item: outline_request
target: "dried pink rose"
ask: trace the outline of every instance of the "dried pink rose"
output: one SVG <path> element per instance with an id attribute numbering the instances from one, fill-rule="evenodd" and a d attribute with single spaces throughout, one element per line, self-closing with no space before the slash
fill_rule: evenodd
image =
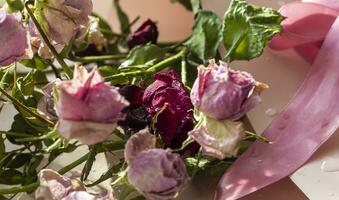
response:
<path id="1" fill-rule="evenodd" d="M 4 9 L 0 8 L 0 42 L 2 46 L 0 50 L 0 66 L 4 66 L 12 64 L 14 62 L 19 61 L 23 59 L 30 58 L 33 56 L 28 40 L 27 33 L 25 29 L 19 21 L 21 19 L 15 14 L 8 14 Z"/>
<path id="2" fill-rule="evenodd" d="M 224 120 L 224 119 L 237 120 L 244 116 L 247 112 L 256 106 L 261 100 L 256 87 L 259 83 L 247 72 L 236 71 L 228 67 L 227 63 L 221 62 L 219 66 L 212 60 L 210 64 L 206 69 L 204 66 L 199 66 L 198 71 L 198 77 L 195 82 L 191 92 L 191 99 L 193 104 L 196 109 L 210 117 L 217 119 Z"/>
<path id="3" fill-rule="evenodd" d="M 89 145 L 102 142 L 108 139 L 117 125 L 117 121 L 123 119 L 123 114 L 120 112 L 129 104 L 119 93 L 117 88 L 104 83 L 103 79 L 96 68 L 89 73 L 82 67 L 76 67 L 73 80 L 61 82 L 57 84 L 58 96 L 56 107 L 59 118 L 58 132 L 65 137 L 77 139 L 83 143 Z"/>
<path id="4" fill-rule="evenodd" d="M 35 193 L 29 194 L 24 194 L 19 197 L 20 200 L 26 200 L 30 199 L 41 200 L 113 200 L 113 194 L 106 190 L 101 192 L 103 193 L 98 195 L 94 195 L 87 192 L 83 183 L 76 179 L 71 179 L 67 177 L 62 176 L 56 172 L 52 170 L 48 169 L 42 169 L 39 175 L 40 186 L 36 189 Z"/>
<path id="5" fill-rule="evenodd" d="M 188 175 L 186 169 L 186 167 L 179 154 L 173 153 L 169 150 L 159 149 L 150 149 L 141 152 L 137 154 L 133 161 L 129 163 L 128 172 L 128 177 L 129 183 L 133 185 L 140 193 L 150 200 L 166 200 L 175 199 L 179 193 L 184 187 L 188 180 Z"/>
<path id="6" fill-rule="evenodd" d="M 36 6 L 40 8 L 35 10 L 35 15 L 39 22 L 42 27 L 48 36 L 52 45 L 55 47 L 58 52 L 61 52 L 63 48 L 67 45 L 73 40 L 84 37 L 90 26 L 90 20 L 89 16 L 93 9 L 93 5 L 91 0 L 51 0 L 41 3 L 40 1 L 36 2 Z M 31 37 L 31 43 L 34 48 L 39 54 L 42 57 L 46 59 L 53 57 L 53 56 L 46 44 L 44 42 L 31 19 L 29 26 L 29 30 Z"/>
<path id="7" fill-rule="evenodd" d="M 132 162 L 137 155 L 138 154 L 143 151 L 146 150 L 150 149 L 155 148 L 156 144 L 156 139 L 154 135 L 150 134 L 148 130 L 146 129 L 144 129 L 135 134 L 131 136 L 125 146 L 124 156 L 126 161 L 128 164 Z"/>
<path id="8" fill-rule="evenodd" d="M 229 120 L 217 120 L 202 114 L 200 120 L 197 126 L 193 130 L 189 132 L 189 136 L 199 143 L 203 150 L 204 154 L 221 159 L 228 157 L 232 157 L 236 156 L 241 142 L 245 135 L 245 130 L 242 122 L 237 122 Z"/>

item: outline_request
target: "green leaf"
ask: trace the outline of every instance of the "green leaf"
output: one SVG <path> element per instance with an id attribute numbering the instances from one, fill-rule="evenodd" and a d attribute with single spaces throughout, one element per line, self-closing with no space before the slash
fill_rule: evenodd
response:
<path id="1" fill-rule="evenodd" d="M 142 46 L 138 46 L 132 49 L 128 55 L 125 61 L 120 65 L 119 69 L 128 68 L 147 68 L 164 59 L 167 50 L 163 48 L 161 48 L 153 44 L 149 44 Z"/>
<path id="2" fill-rule="evenodd" d="M 5 178 L 0 178 L 0 184 L 11 185 L 17 185 L 22 183 L 24 179 L 23 175 L 20 171 L 12 169 L 8 169 L 10 170 L 5 170 L 0 173 L 0 177 L 7 177 Z"/>
<path id="3" fill-rule="evenodd" d="M 33 136 L 37 134 L 38 133 L 37 130 L 33 129 L 20 114 L 18 114 L 14 116 L 14 120 L 9 131 L 9 132 L 22 133 L 29 134 Z M 6 137 L 11 143 L 16 144 L 23 144 L 19 142 L 16 142 L 15 138 L 23 138 L 21 137 L 16 137 L 8 135 Z"/>
<path id="4" fill-rule="evenodd" d="M 13 75 L 14 74 L 10 73 L 10 68 L 6 68 L 8 69 L 4 69 L 0 70 L 0 78 L 1 76 L 0 83 L 0 87 L 5 89 L 7 87 L 13 82 Z"/>
<path id="5" fill-rule="evenodd" d="M 99 19 L 99 27 L 101 31 L 105 38 L 109 38 L 111 36 L 112 30 L 112 29 L 108 22 L 99 15 L 99 14 L 91 12 L 93 13 L 91 15 Z"/>
<path id="6" fill-rule="evenodd" d="M 280 23 L 285 19 L 278 12 L 270 8 L 263 7 L 259 7 L 249 4 L 244 0 L 232 0 L 229 8 L 226 12 L 224 17 L 223 38 L 224 46 L 228 52 L 224 59 L 227 61 L 240 60 L 249 60 L 260 56 L 263 52 L 265 46 L 275 34 L 281 32 L 281 28 Z"/>
<path id="7" fill-rule="evenodd" d="M 42 60 L 39 56 L 35 55 L 33 58 L 33 59 L 28 60 L 24 60 L 20 62 L 20 63 L 29 68 L 37 69 L 38 70 L 42 70 L 46 69 L 49 65 Z"/>
<path id="8" fill-rule="evenodd" d="M 22 80 L 21 86 L 21 90 L 23 94 L 23 95 L 28 96 L 32 95 L 34 90 L 34 84 L 33 75 L 33 71 L 32 71 L 26 75 Z"/>
<path id="9" fill-rule="evenodd" d="M 201 61 L 207 63 L 209 59 L 214 58 L 216 55 L 218 47 L 222 40 L 222 23 L 218 16 L 214 13 L 210 11 L 198 11 L 197 15 L 193 29 L 192 37 L 184 44 L 188 46 L 191 53 Z"/>
<path id="10" fill-rule="evenodd" d="M 32 157 L 32 155 L 27 153 L 22 153 L 18 154 L 13 154 L 5 160 L 5 165 L 7 168 L 11 168 L 16 169 L 21 167 L 30 161 Z"/>
<path id="11" fill-rule="evenodd" d="M 90 173 L 91 170 L 94 162 L 96 160 L 95 158 L 97 154 L 97 147 L 99 146 L 95 145 L 90 147 L 90 151 L 86 162 L 84 167 L 82 171 L 81 180 L 81 181 L 85 181 Z"/>
<path id="12" fill-rule="evenodd" d="M 113 3 L 120 22 L 120 25 L 121 33 L 129 34 L 131 32 L 130 30 L 129 19 L 127 15 L 122 9 L 120 5 L 120 4 L 119 0 L 114 0 Z"/>
<path id="13" fill-rule="evenodd" d="M 200 158 L 199 162 L 197 162 L 197 158 L 189 157 L 184 160 L 185 163 L 189 174 L 192 176 L 193 172 L 196 171 L 197 175 L 202 176 L 218 176 L 222 175 L 233 162 L 233 160 L 232 159 L 228 160 L 220 160 L 207 156 L 202 156 L 204 157 Z"/>
<path id="14" fill-rule="evenodd" d="M 13 12 L 15 12 L 23 10 L 24 6 L 23 1 L 21 0 L 6 0 L 6 2 L 10 11 Z"/>

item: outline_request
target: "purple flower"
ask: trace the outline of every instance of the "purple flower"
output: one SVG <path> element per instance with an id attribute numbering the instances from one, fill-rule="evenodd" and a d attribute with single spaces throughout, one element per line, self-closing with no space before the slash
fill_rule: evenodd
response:
<path id="1" fill-rule="evenodd" d="M 128 106 L 128 102 L 120 95 L 117 88 L 104 83 L 103 79 L 96 68 L 89 73 L 82 67 L 76 67 L 73 80 L 61 82 L 57 84 L 58 93 L 58 99 L 56 107 L 59 118 L 58 132 L 66 138 L 72 138 L 80 140 L 83 144 L 95 144 L 107 140 L 117 125 L 117 121 L 123 119 L 123 115 L 121 112 L 124 107 Z"/>
<path id="2" fill-rule="evenodd" d="M 133 185 L 140 193 L 150 200 L 164 200 L 175 199 L 180 191 L 183 189 L 188 180 L 188 176 L 185 165 L 182 160 L 179 154 L 172 153 L 168 150 L 160 149 L 148 149 L 150 150 L 145 150 L 136 155 L 132 162 L 129 163 L 128 172 L 128 177 L 129 183 Z"/>
<path id="3" fill-rule="evenodd" d="M 256 86 L 259 85 L 249 73 L 237 71 L 230 69 L 226 63 L 220 62 L 219 66 L 212 61 L 208 67 L 199 66 L 198 71 L 198 77 L 195 82 L 191 92 L 191 99 L 195 108 L 210 117 L 221 120 L 225 119 L 238 120 L 251 109 L 255 107 L 260 101 L 259 93 Z"/>
<path id="4" fill-rule="evenodd" d="M 143 130 L 138 132 L 130 137 L 125 146 L 124 156 L 126 161 L 128 164 L 132 162 L 139 153 L 146 150 L 155 148 L 156 144 L 156 138 L 154 135 L 150 134 L 148 130 L 146 129 Z"/>
<path id="5" fill-rule="evenodd" d="M 4 66 L 12 64 L 14 62 L 19 61 L 26 58 L 31 58 L 33 55 L 30 48 L 28 40 L 26 31 L 19 21 L 19 17 L 15 14 L 8 14 L 5 10 L 1 8 L 0 11 L 0 42 L 2 46 L 0 50 L 0 66 Z"/>
<path id="6" fill-rule="evenodd" d="M 154 44 L 156 44 L 158 36 L 158 30 L 156 24 L 151 20 L 149 19 L 143 23 L 127 40 L 127 43 L 130 49 L 138 45 L 146 44 L 150 42 Z"/>
<path id="7" fill-rule="evenodd" d="M 189 132 L 189 136 L 199 143 L 203 150 L 204 154 L 221 159 L 228 157 L 236 156 L 241 142 L 245 135 L 245 130 L 242 122 L 237 122 L 229 120 L 217 120 L 204 115 L 200 115 L 200 120 L 197 126 L 193 130 Z"/>
<path id="8" fill-rule="evenodd" d="M 181 82 L 176 75 L 174 71 L 170 71 L 168 72 L 155 74 L 155 81 L 149 86 L 146 89 L 143 96 L 143 102 L 148 110 L 153 116 L 158 114 L 157 119 L 156 127 L 157 131 L 161 136 L 163 141 L 167 147 L 177 148 L 181 146 L 182 142 L 187 138 L 187 132 L 191 130 L 193 127 L 192 117 L 193 119 L 192 105 L 189 97 L 185 90 L 184 86 Z"/>

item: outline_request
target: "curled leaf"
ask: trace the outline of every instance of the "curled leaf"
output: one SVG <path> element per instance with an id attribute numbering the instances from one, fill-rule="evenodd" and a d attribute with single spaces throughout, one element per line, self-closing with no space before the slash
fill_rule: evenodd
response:
<path id="1" fill-rule="evenodd" d="M 278 12 L 270 8 L 263 7 L 259 7 L 249 4 L 244 0 L 232 0 L 229 8 L 226 12 L 224 18 L 224 25 L 223 29 L 224 45 L 228 52 L 224 59 L 227 61 L 240 60 L 249 60 L 257 57 L 261 55 L 265 46 L 275 34 L 281 32 L 281 28 L 280 23 L 285 19 Z"/>

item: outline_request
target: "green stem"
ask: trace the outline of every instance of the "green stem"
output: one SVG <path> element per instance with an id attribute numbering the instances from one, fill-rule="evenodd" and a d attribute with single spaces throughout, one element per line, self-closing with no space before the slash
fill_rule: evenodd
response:
<path id="1" fill-rule="evenodd" d="M 74 168 L 78 166 L 87 160 L 89 153 L 85 154 L 85 155 L 81 157 L 77 160 L 69 164 L 58 171 L 58 173 L 62 175 L 68 172 Z"/>
<path id="2" fill-rule="evenodd" d="M 0 131 L 0 134 L 9 135 L 7 136 L 22 137 L 30 137 L 33 136 L 25 133 L 12 132 L 4 131 Z"/>
<path id="3" fill-rule="evenodd" d="M 126 54 L 119 54 L 115 55 L 111 55 L 95 56 L 78 57 L 74 57 L 70 58 L 70 60 L 78 62 L 88 63 L 92 62 L 96 62 L 110 60 L 118 60 L 122 59 L 126 57 Z"/>
<path id="4" fill-rule="evenodd" d="M 110 76 L 106 77 L 105 76 L 105 81 L 112 81 L 116 79 L 123 78 L 135 77 L 136 76 L 148 74 L 153 74 L 164 69 L 168 66 L 178 61 L 179 60 L 186 54 L 187 50 L 188 49 L 184 48 L 176 54 L 158 63 L 151 67 L 146 70 L 141 70 L 130 72 L 125 72 Z"/>
<path id="5" fill-rule="evenodd" d="M 15 98 L 13 97 L 3 89 L 0 86 L 0 92 L 4 94 L 7 98 L 11 100 L 13 104 L 21 108 L 32 116 L 40 120 L 41 121 L 46 123 L 51 126 L 52 126 L 56 125 L 51 121 L 34 112 Z"/>
<path id="6" fill-rule="evenodd" d="M 266 138 L 262 136 L 255 133 L 248 131 L 246 131 L 244 132 L 248 135 L 247 138 L 244 139 L 248 139 L 253 138 L 269 144 L 271 144 L 273 143 Z"/>
<path id="7" fill-rule="evenodd" d="M 44 41 L 45 42 L 52 53 L 63 69 L 68 77 L 69 78 L 73 77 L 73 73 L 71 69 L 59 55 L 55 48 L 54 47 L 50 42 L 47 36 L 38 22 L 33 13 L 29 7 L 30 1 L 27 1 L 25 4 L 26 9 L 28 13 L 35 25 L 40 34 Z"/>
<path id="8" fill-rule="evenodd" d="M 63 140 L 60 138 L 58 138 L 54 143 L 46 148 L 46 152 L 49 153 L 56 149 L 62 144 Z"/>
<path id="9" fill-rule="evenodd" d="M 185 58 L 183 58 L 181 62 L 181 79 L 183 84 L 186 85 L 187 85 L 187 64 Z"/>
<path id="10" fill-rule="evenodd" d="M 53 132 L 49 132 L 48 134 L 37 137 L 30 137 L 17 139 L 14 141 L 19 142 L 30 142 L 43 140 L 51 138 L 53 138 L 58 135 L 55 131 L 51 131 Z"/>
<path id="11" fill-rule="evenodd" d="M 123 149 L 126 142 L 124 141 L 119 141 L 117 142 L 108 144 L 104 144 L 98 148 L 98 153 L 102 153 L 108 151 L 114 151 L 118 150 Z M 84 155 L 77 160 L 64 167 L 57 172 L 62 175 L 68 172 L 74 168 L 78 166 L 87 160 L 89 153 L 88 153 Z"/>
<path id="12" fill-rule="evenodd" d="M 29 192 L 35 190 L 38 186 L 39 188 L 40 183 L 38 182 L 36 182 L 28 185 L 16 187 L 1 189 L 0 190 L 0 195 L 13 194 L 24 192 Z"/>

